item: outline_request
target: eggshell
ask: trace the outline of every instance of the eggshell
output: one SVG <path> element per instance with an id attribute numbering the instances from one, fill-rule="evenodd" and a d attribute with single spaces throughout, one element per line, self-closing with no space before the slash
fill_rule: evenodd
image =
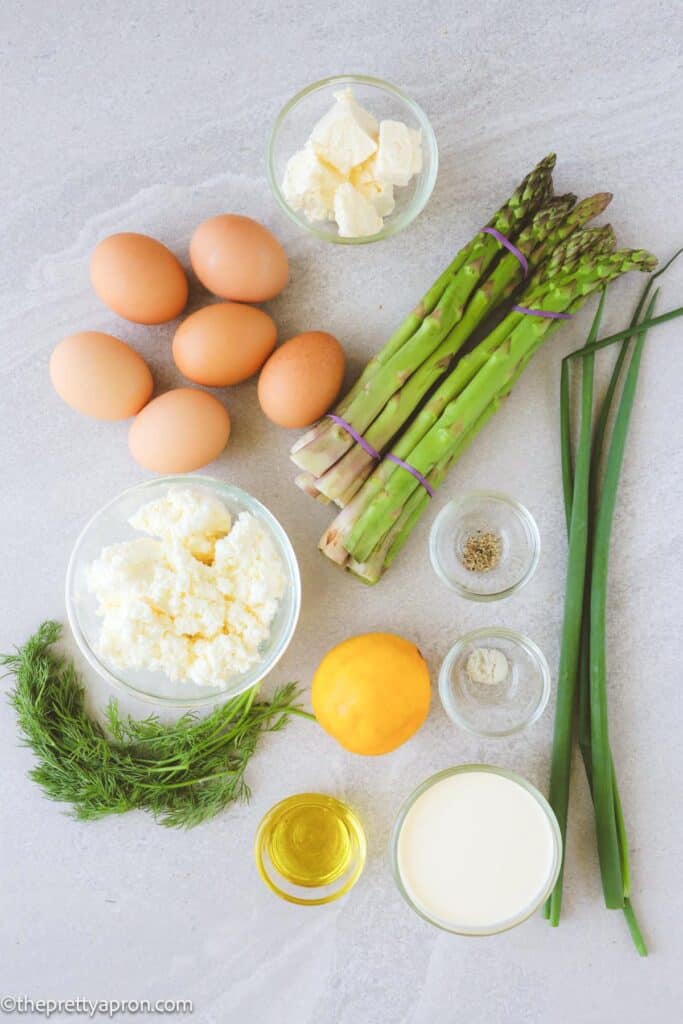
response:
<path id="1" fill-rule="evenodd" d="M 203 391 L 181 387 L 162 394 L 147 405 L 131 424 L 128 441 L 131 453 L 138 463 L 148 470 L 159 473 L 176 473 L 187 472 L 200 468 L 215 459 L 226 446 L 230 433 L 230 420 L 227 410 L 216 398 Z"/>
<path id="2" fill-rule="evenodd" d="M 274 321 L 262 310 L 238 303 L 226 302 L 205 307 L 187 317 L 177 330 L 173 340 L 173 357 L 179 370 L 192 381 L 210 387 L 229 386 L 245 380 L 257 372 L 275 347 L 277 330 Z"/>
<path id="3" fill-rule="evenodd" d="M 151 397 L 153 386 L 152 374 L 142 357 L 124 342 L 109 334 L 92 331 L 78 333 L 63 339 L 52 352 L 49 367 L 50 376 L 56 392 L 72 408 L 91 417 L 107 420 L 125 419 L 138 413 Z"/>
<path id="4" fill-rule="evenodd" d="M 258 397 L 263 411 L 270 420 L 283 427 L 304 427 L 321 418 L 333 404 L 342 386 L 345 364 L 344 352 L 338 340 L 328 333 L 312 331 L 301 334 L 284 343 L 268 360 L 261 371 L 258 383 Z"/>
<path id="5" fill-rule="evenodd" d="M 92 254 L 90 266 L 91 281 L 96 294 L 111 310 L 128 320 L 144 324 L 157 324 L 176 318 L 186 306 L 188 295 L 188 282 L 182 266 L 170 250 L 152 237 L 134 233 L 122 233 L 109 236 L 98 244 Z"/>
<path id="6" fill-rule="evenodd" d="M 193 269 L 202 284 L 210 291 L 222 298 L 245 302 L 261 302 L 272 298 L 281 292 L 287 283 L 289 272 L 287 255 L 281 245 L 268 229 L 250 218 L 235 214 L 222 214 L 204 222 L 195 230 L 190 243 L 190 258 Z"/>

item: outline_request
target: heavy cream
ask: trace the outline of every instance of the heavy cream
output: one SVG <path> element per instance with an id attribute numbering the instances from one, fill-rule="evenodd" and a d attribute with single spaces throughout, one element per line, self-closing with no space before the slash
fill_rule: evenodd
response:
<path id="1" fill-rule="evenodd" d="M 555 829 L 547 810 L 525 786 L 497 772 L 477 768 L 443 776 L 422 792 L 408 809 L 399 830 L 396 851 L 397 870 L 406 893 L 417 909 L 436 923 L 456 931 L 495 931 L 514 923 L 537 906 L 553 882 L 559 858 Z"/>

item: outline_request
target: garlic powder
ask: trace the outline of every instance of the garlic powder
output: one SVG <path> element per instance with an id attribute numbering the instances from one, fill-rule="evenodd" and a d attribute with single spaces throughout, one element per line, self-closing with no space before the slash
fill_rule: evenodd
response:
<path id="1" fill-rule="evenodd" d="M 499 685 L 507 680 L 509 669 L 509 663 L 504 653 L 498 649 L 481 647 L 473 650 L 467 658 L 466 667 L 467 674 L 474 683 L 485 685 Z"/>

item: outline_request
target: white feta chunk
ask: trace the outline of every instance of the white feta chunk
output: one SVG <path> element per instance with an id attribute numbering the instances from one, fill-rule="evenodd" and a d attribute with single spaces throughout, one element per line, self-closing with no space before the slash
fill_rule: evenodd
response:
<path id="1" fill-rule="evenodd" d="M 335 194 L 334 213 L 341 237 L 362 237 L 374 235 L 380 231 L 383 225 L 382 217 L 378 214 L 372 201 L 362 194 L 350 183 L 345 183 L 338 188 Z"/>
<path id="2" fill-rule="evenodd" d="M 375 165 L 376 174 L 379 179 L 395 186 L 403 187 L 408 184 L 412 176 L 421 169 L 421 136 L 419 131 L 414 131 L 400 121 L 384 120 L 379 125 L 379 143 Z"/>
<path id="3" fill-rule="evenodd" d="M 302 210 L 309 221 L 327 220 L 333 218 L 334 198 L 335 189 L 345 181 L 338 172 L 318 159 L 312 145 L 308 144 L 305 148 L 294 154 L 287 163 L 282 186 L 284 196 L 289 205 L 296 210 Z"/>
<path id="4" fill-rule="evenodd" d="M 362 165 L 352 170 L 350 180 L 354 187 L 363 195 L 372 202 L 379 216 L 383 218 L 391 214 L 395 208 L 394 191 L 393 185 L 378 179 L 375 165 L 377 156 L 373 156 Z"/>
<path id="5" fill-rule="evenodd" d="M 362 127 L 348 103 L 337 101 L 332 109 L 320 119 L 311 133 L 310 142 L 317 156 L 345 176 L 349 174 L 352 168 L 368 159 L 377 149 L 377 144 L 370 134 Z"/>
<path id="6" fill-rule="evenodd" d="M 360 127 L 370 136 L 374 139 L 377 139 L 379 128 L 379 124 L 376 118 L 368 111 L 357 102 L 350 87 L 333 93 L 338 105 L 343 105 L 352 115 Z"/>

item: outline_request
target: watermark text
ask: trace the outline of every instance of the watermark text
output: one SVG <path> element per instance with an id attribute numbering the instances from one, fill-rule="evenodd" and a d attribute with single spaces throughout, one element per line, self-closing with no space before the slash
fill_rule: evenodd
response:
<path id="1" fill-rule="evenodd" d="M 136 1015 L 140 1014 L 155 1015 L 191 1015 L 194 1009 L 192 1001 L 187 999 L 108 999 L 94 1000 L 83 997 L 62 999 L 44 998 L 35 998 L 25 995 L 0 996 L 0 1012 L 7 1015 L 23 1015 L 28 1014 L 42 1016 L 48 1019 L 54 1014 L 58 1013 L 66 1015 L 84 1016 L 90 1019 L 101 1017 L 112 1019 L 121 1014 Z"/>

